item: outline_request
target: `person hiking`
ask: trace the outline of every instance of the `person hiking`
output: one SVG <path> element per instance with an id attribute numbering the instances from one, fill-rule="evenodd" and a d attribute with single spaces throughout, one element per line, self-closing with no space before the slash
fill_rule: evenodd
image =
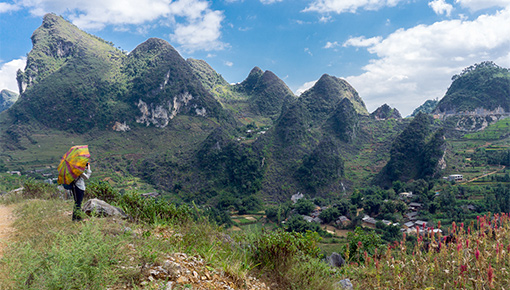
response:
<path id="1" fill-rule="evenodd" d="M 82 202 L 83 200 L 86 187 L 84 181 L 89 179 L 91 175 L 90 163 L 87 163 L 85 170 L 78 178 L 71 183 L 73 196 L 75 202 L 73 210 L 72 219 L 74 221 L 78 221 L 82 220 L 83 213 L 81 209 Z"/>

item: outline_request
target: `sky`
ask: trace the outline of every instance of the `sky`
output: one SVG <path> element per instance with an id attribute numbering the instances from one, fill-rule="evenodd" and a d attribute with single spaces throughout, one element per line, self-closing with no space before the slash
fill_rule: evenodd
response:
<path id="1" fill-rule="evenodd" d="M 358 92 L 370 112 L 385 103 L 398 109 L 405 117 L 428 99 L 441 99 L 451 83 L 451 77 L 470 65 L 491 60 L 501 67 L 510 68 L 510 0 L 241 0 L 22 0 L 6 1 L 0 0 L 0 89 L 18 91 L 15 79 L 16 71 L 25 67 L 26 57 L 32 47 L 30 38 L 34 30 L 41 25 L 43 15 L 50 12 L 60 15 L 84 31 L 114 43 L 116 47 L 129 52 L 152 36 L 169 42 L 185 58 L 203 59 L 230 83 L 242 82 L 254 67 L 271 71 L 279 77 L 298 95 L 312 86 L 324 73 L 347 80 Z"/>

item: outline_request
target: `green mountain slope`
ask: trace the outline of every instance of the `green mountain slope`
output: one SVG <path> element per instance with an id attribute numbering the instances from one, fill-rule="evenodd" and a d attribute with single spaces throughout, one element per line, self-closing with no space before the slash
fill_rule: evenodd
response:
<path id="1" fill-rule="evenodd" d="M 441 129 L 432 132 L 432 118 L 425 114 L 419 113 L 395 140 L 392 145 L 390 153 L 390 159 L 379 175 L 376 182 L 379 184 L 388 186 L 392 182 L 397 180 L 406 182 L 412 179 L 423 179 L 433 177 L 437 177 L 439 172 L 438 163 L 444 152 L 444 131 Z"/>
<path id="2" fill-rule="evenodd" d="M 19 96 L 17 93 L 7 90 L 1 90 L 0 93 L 0 112 L 4 111 L 10 108 L 17 100 Z"/>
<path id="3" fill-rule="evenodd" d="M 310 111 L 311 116 L 315 123 L 319 125 L 327 119 L 342 99 L 347 98 L 351 101 L 358 114 L 368 115 L 364 102 L 359 96 L 355 89 L 344 80 L 324 74 L 316 83 L 313 87 L 306 91 L 299 97 L 299 101 Z"/>
<path id="4" fill-rule="evenodd" d="M 291 101 L 294 99 L 294 95 L 284 82 L 273 73 L 270 71 L 263 72 L 260 68 L 255 67 L 244 81 L 235 86 L 235 90 L 244 94 L 249 97 L 250 110 L 256 114 L 276 118 L 278 114 L 280 114 L 283 104 Z"/>
<path id="5" fill-rule="evenodd" d="M 453 82 L 447 91 L 443 99 L 440 100 L 435 111 L 438 113 L 470 111 L 477 109 L 484 109 L 490 111 L 494 111 L 501 107 L 506 113 L 510 112 L 510 70 L 498 66 L 492 62 L 481 62 L 465 69 L 460 75 L 456 75 L 452 78 Z"/>

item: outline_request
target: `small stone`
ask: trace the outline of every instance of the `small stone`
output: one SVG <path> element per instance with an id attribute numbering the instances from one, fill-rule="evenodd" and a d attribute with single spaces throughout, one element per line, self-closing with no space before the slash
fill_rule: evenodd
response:
<path id="1" fill-rule="evenodd" d="M 174 282 L 173 281 L 169 281 L 166 285 L 166 286 L 165 290 L 172 290 Z"/>
<path id="2" fill-rule="evenodd" d="M 187 277 L 183 276 L 180 276 L 177 280 L 176 282 L 180 284 L 183 284 L 188 282 L 189 281 Z"/>

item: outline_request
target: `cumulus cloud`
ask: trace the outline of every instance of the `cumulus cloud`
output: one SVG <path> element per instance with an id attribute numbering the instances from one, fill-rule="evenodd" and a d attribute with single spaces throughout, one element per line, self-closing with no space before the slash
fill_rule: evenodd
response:
<path id="1" fill-rule="evenodd" d="M 450 4 L 445 2 L 445 0 L 435 0 L 428 3 L 428 5 L 433 9 L 436 14 L 440 15 L 445 14 L 449 17 L 450 16 L 453 9 L 453 6 Z"/>
<path id="2" fill-rule="evenodd" d="M 455 2 L 460 4 L 463 7 L 468 8 L 473 11 L 476 11 L 488 8 L 495 7 L 502 7 L 502 8 L 510 6 L 510 0 L 456 0 Z"/>
<path id="3" fill-rule="evenodd" d="M 141 33 L 147 32 L 147 28 L 151 29 L 151 25 L 167 25 L 173 30 L 169 33 L 171 38 L 188 51 L 222 49 L 225 45 L 220 41 L 221 33 L 221 23 L 224 18 L 222 11 L 212 10 L 208 1 L 204 0 L 92 0 L 85 1 L 78 0 L 21 0 L 17 2 L 20 7 L 27 8 L 33 15 L 41 16 L 48 12 L 52 12 L 65 16 L 74 24 L 83 29 L 102 29 L 109 24 L 121 29 L 126 29 L 126 26 L 135 25 L 134 31 Z"/>
<path id="4" fill-rule="evenodd" d="M 1 2 L 0 3 L 0 13 L 2 13 L 14 11 L 19 10 L 20 8 L 18 5 L 14 4 L 7 3 Z"/>
<path id="5" fill-rule="evenodd" d="M 347 40 L 343 45 L 343 47 L 353 46 L 356 47 L 366 47 L 373 46 L 381 42 L 382 38 L 383 37 L 374 37 L 366 39 L 366 38 L 362 36 L 360 37 L 354 37 Z"/>
<path id="6" fill-rule="evenodd" d="M 431 25 L 421 25 L 407 29 L 399 29 L 381 41 L 375 42 L 366 48 L 369 52 L 377 56 L 365 66 L 363 74 L 346 78 L 359 92 L 371 111 L 383 103 L 395 106 L 405 115 L 411 113 L 413 109 L 428 99 L 442 98 L 451 81 L 451 76 L 460 72 L 466 67 L 487 60 L 495 61 L 499 66 L 510 67 L 510 24 L 510 9 L 508 8 L 491 15 L 482 15 L 472 21 L 452 20 L 438 22 Z"/>
<path id="7" fill-rule="evenodd" d="M 334 41 L 336 42 L 330 42 L 328 41 L 324 47 L 325 49 L 329 49 L 336 48 L 340 46 L 341 46 L 338 42 Z"/>
<path id="8" fill-rule="evenodd" d="M 229 61 L 225 61 L 224 64 L 229 67 L 232 67 L 234 65 L 233 62 Z"/>
<path id="9" fill-rule="evenodd" d="M 303 10 L 303 12 L 336 13 L 340 14 L 346 12 L 355 13 L 358 9 L 371 10 L 377 10 L 383 7 L 393 7 L 403 0 L 314 0 L 308 7 Z"/>
<path id="10" fill-rule="evenodd" d="M 26 64 L 26 59 L 24 56 L 23 58 L 10 61 L 1 65 L 0 68 L 0 90 L 7 89 L 14 92 L 18 93 L 19 92 L 16 79 L 16 73 L 18 69 L 24 69 Z"/>

